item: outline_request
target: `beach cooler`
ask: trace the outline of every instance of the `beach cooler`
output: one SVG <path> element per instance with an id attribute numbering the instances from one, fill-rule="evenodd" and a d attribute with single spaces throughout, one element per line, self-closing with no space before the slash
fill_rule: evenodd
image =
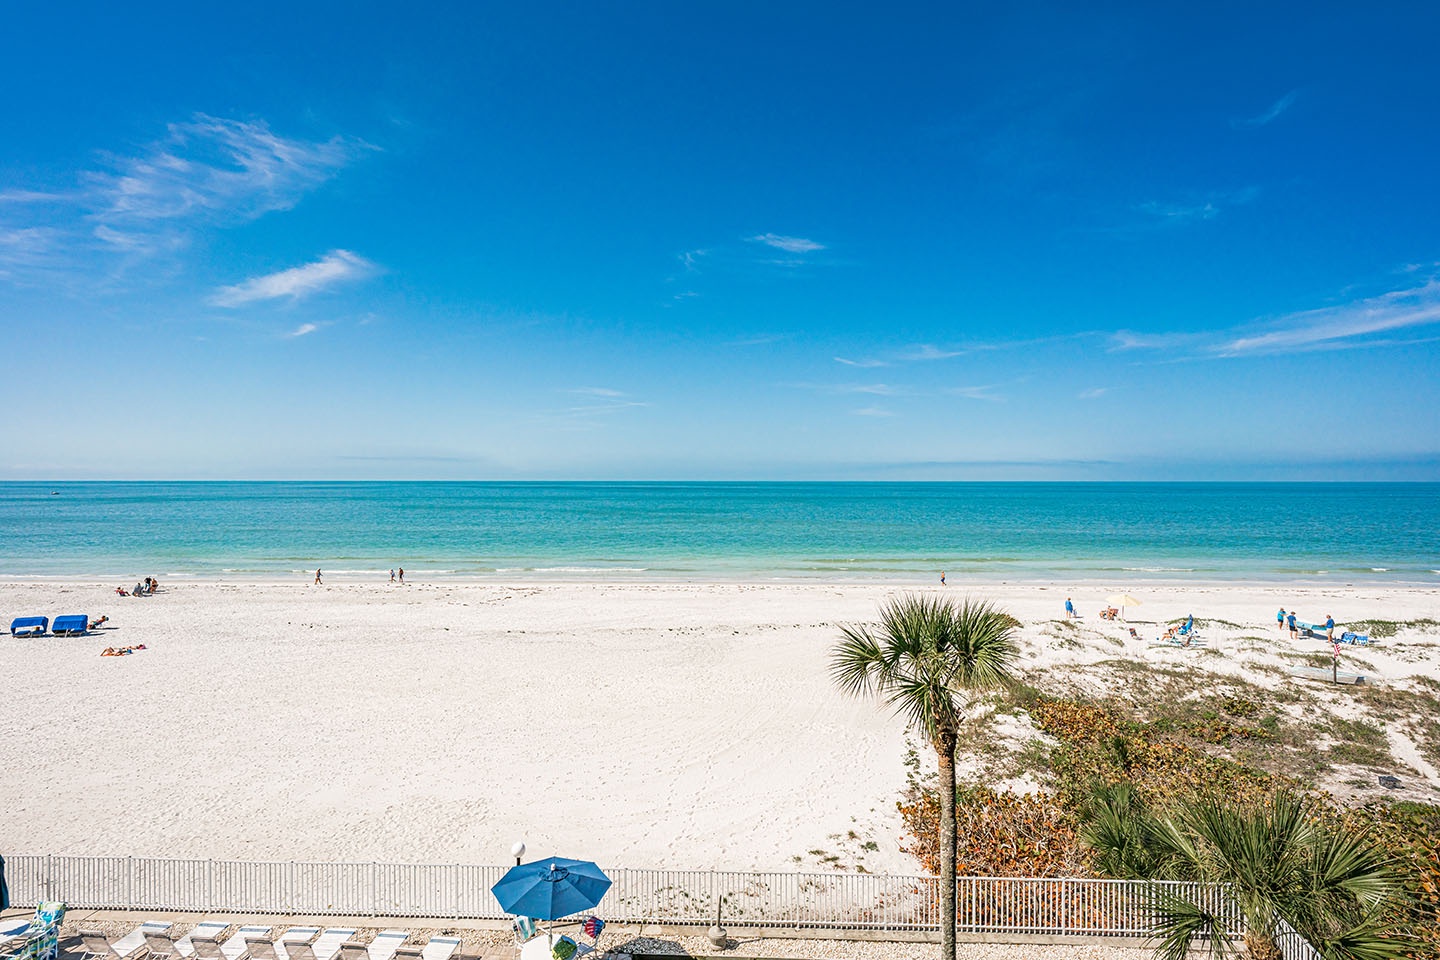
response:
<path id="1" fill-rule="evenodd" d="M 13 620 L 10 627 L 12 636 L 41 636 L 45 634 L 49 626 L 49 619 L 45 617 L 21 617 Z"/>
<path id="2" fill-rule="evenodd" d="M 86 634 L 88 630 L 88 615 L 68 615 L 56 617 L 53 623 L 51 631 L 54 636 L 77 636 Z"/>

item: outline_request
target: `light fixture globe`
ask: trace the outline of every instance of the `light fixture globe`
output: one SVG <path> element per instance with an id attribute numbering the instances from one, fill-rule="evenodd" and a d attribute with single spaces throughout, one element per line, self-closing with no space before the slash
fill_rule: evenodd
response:
<path id="1" fill-rule="evenodd" d="M 515 859 L 517 865 L 519 865 L 527 849 L 524 841 L 518 841 L 511 846 L 511 854 Z"/>

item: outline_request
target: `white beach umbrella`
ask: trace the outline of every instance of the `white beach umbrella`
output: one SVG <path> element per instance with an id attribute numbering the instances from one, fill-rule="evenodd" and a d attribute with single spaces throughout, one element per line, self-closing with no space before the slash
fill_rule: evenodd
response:
<path id="1" fill-rule="evenodd" d="M 1142 601 L 1128 594 L 1117 594 L 1106 597 L 1108 605 L 1120 608 L 1122 620 L 1124 617 L 1124 611 L 1127 606 L 1137 606 L 1142 605 Z"/>

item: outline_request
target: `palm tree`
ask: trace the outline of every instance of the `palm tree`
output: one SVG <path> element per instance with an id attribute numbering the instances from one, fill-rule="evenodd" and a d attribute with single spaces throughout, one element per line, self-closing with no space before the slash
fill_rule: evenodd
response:
<path id="1" fill-rule="evenodd" d="M 938 756 L 941 813 L 940 880 L 942 923 L 941 960 L 954 960 L 956 928 L 956 791 L 954 758 L 971 693 L 1008 683 L 1017 652 L 1012 635 L 1020 622 L 986 602 L 967 599 L 957 604 L 949 599 L 912 595 L 890 600 L 881 606 L 879 624 L 845 627 L 831 660 L 832 678 L 843 691 L 858 696 L 875 695 L 930 741 Z"/>
<path id="2" fill-rule="evenodd" d="M 1217 797 L 1182 802 L 1170 817 L 1146 811 L 1125 788 L 1100 788 L 1093 797 L 1084 834 L 1099 855 L 1098 864 L 1113 875 L 1186 880 L 1222 886 L 1241 918 L 1246 952 L 1252 960 L 1272 960 L 1281 956 L 1276 943 L 1288 923 L 1328 960 L 1383 960 L 1404 956 L 1413 945 L 1384 933 L 1380 919 L 1402 889 L 1388 857 L 1363 834 L 1327 821 L 1318 800 L 1285 790 L 1262 803 L 1238 804 Z M 1183 960 L 1196 936 L 1208 936 L 1212 955 L 1225 956 L 1238 933 L 1224 910 L 1158 890 L 1157 955 L 1165 960 Z"/>

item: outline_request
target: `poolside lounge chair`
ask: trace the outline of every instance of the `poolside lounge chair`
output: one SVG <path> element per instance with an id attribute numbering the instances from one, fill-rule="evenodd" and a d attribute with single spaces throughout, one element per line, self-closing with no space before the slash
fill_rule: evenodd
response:
<path id="1" fill-rule="evenodd" d="M 88 633 L 89 619 L 87 615 L 66 615 L 55 618 L 51 630 L 52 634 L 56 636 L 78 636 Z"/>
<path id="2" fill-rule="evenodd" d="M 192 955 L 197 960 L 228 960 L 222 949 L 222 943 L 218 937 L 207 936 L 195 934 L 191 938 Z"/>
<path id="3" fill-rule="evenodd" d="M 397 950 L 409 937 L 409 931 L 393 930 L 380 931 L 368 946 L 367 953 L 369 960 L 392 960 Z"/>
<path id="4" fill-rule="evenodd" d="M 356 940 L 348 940 L 339 945 L 337 960 L 368 960 L 369 956 L 366 943 Z"/>
<path id="5" fill-rule="evenodd" d="M 182 960 L 182 956 L 178 951 L 176 942 L 171 932 L 146 931 L 144 935 L 145 944 L 148 952 L 147 957 L 161 958 L 161 960 Z"/>
<path id="6" fill-rule="evenodd" d="M 97 931 L 80 930 L 85 957 L 96 957 L 122 960 L 144 953 L 146 949 L 146 935 L 150 933 L 167 933 L 173 925 L 167 921 L 147 921 L 114 942 L 110 941 Z"/>
<path id="7" fill-rule="evenodd" d="M 247 942 L 252 939 L 259 939 L 268 938 L 271 930 L 270 926 L 251 925 L 240 927 L 233 936 L 222 944 L 220 949 L 225 960 L 241 960 L 248 952 Z M 200 951 L 197 945 L 197 953 Z"/>
<path id="8" fill-rule="evenodd" d="M 314 960 L 331 960 L 339 950 L 341 944 L 349 940 L 358 932 L 355 928 L 326 928 L 314 943 L 309 946 Z"/>
<path id="9" fill-rule="evenodd" d="M 13 620 L 10 627 L 11 634 L 16 637 L 25 636 L 37 637 L 42 636 L 47 632 L 49 625 L 49 618 L 38 617 L 21 617 Z"/>
<path id="10" fill-rule="evenodd" d="M 459 938 L 448 936 L 432 936 L 421 951 L 421 960 L 448 960 L 458 948 L 461 942 Z"/>
<path id="11" fill-rule="evenodd" d="M 177 952 L 183 957 L 197 956 L 197 951 L 193 943 L 195 939 L 205 940 L 214 947 L 214 951 L 205 956 L 210 960 L 220 956 L 218 940 L 232 925 L 227 921 L 219 921 L 211 920 L 199 923 L 176 943 Z"/>
<path id="12" fill-rule="evenodd" d="M 396 948 L 394 956 L 396 960 L 421 960 L 422 956 L 422 947 L 411 945 L 401 945 Z"/>
<path id="13" fill-rule="evenodd" d="M 321 931 L 317 927 L 291 927 L 274 943 L 277 960 L 314 960 L 314 955 L 311 949 L 311 945 Z"/>
<path id="14" fill-rule="evenodd" d="M 0 958 L 18 958 L 22 960 L 57 960 L 59 953 L 58 945 L 59 929 L 66 912 L 66 906 L 63 902 L 48 901 L 41 904 L 26 924 L 16 931 L 12 926 L 12 935 L 6 937 L 0 945 Z"/>

